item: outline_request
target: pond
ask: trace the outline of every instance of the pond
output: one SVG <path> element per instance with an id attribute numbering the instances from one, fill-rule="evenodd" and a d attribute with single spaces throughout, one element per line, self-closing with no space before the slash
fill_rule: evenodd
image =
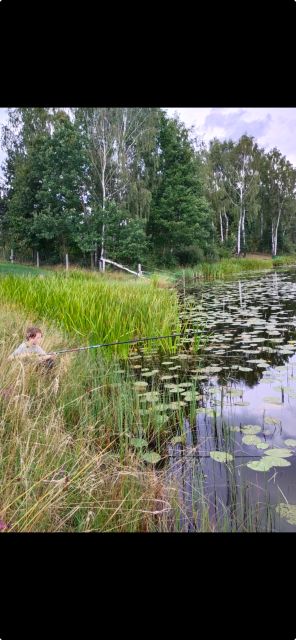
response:
<path id="1" fill-rule="evenodd" d="M 178 483 L 178 508 L 172 528 L 182 531 L 296 531 L 296 269 L 279 271 L 189 286 L 181 295 L 182 315 L 188 335 L 185 339 L 183 352 L 160 359 L 156 352 L 149 355 L 136 355 L 133 365 L 138 378 L 149 383 L 145 390 L 140 388 L 144 407 L 152 403 L 164 414 L 179 406 L 187 408 L 182 423 L 167 447 L 168 463 L 167 477 Z M 196 354 L 191 350 L 190 328 L 199 329 L 203 339 L 203 346 Z M 172 397 L 171 406 L 159 393 L 159 389 Z"/>

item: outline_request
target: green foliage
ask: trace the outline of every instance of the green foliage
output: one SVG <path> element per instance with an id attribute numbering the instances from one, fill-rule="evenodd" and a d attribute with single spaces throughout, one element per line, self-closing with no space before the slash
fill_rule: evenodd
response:
<path id="1" fill-rule="evenodd" d="M 212 241 L 212 232 L 209 206 L 202 192 L 202 186 L 198 171 L 199 165 L 195 156 L 194 150 L 188 138 L 188 132 L 184 126 L 176 120 L 170 120 L 163 114 L 159 133 L 158 142 L 160 153 L 158 182 L 153 193 L 150 216 L 147 227 L 152 239 L 152 243 L 160 264 L 171 266 L 177 264 L 194 264 L 199 253 L 200 258 Z"/>
<path id="2" fill-rule="evenodd" d="M 42 262 L 53 263 L 64 260 L 65 253 L 70 254 L 70 261 L 93 266 L 103 250 L 104 256 L 134 268 L 140 262 L 146 272 L 161 267 L 175 268 L 201 266 L 220 260 L 225 262 L 235 253 L 260 252 L 293 254 L 296 241 L 296 171 L 277 148 L 265 153 L 252 136 L 244 135 L 238 140 L 211 140 L 208 150 L 202 142 L 197 146 L 188 129 L 176 117 L 170 118 L 159 108 L 101 108 L 25 108 L 9 109 L 9 123 L 2 128 L 2 143 L 7 155 L 4 165 L 4 179 L 0 192 L 0 244 L 5 255 L 13 248 L 17 259 L 35 260 L 37 250 Z M 225 273 L 226 266 L 221 264 L 221 274 Z"/>

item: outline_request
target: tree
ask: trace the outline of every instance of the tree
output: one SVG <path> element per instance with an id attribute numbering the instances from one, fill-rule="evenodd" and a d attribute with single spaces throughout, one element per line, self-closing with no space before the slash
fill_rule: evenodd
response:
<path id="1" fill-rule="evenodd" d="M 289 161 L 275 148 L 265 155 L 265 160 L 262 171 L 262 196 L 264 200 L 266 209 L 266 217 L 269 223 L 271 236 L 271 248 L 273 257 L 277 256 L 278 244 L 278 237 L 279 227 L 281 219 L 295 211 L 296 171 Z"/>
<path id="2" fill-rule="evenodd" d="M 81 221 L 86 195 L 86 164 L 78 130 L 64 111 L 58 109 L 50 118 L 50 127 L 40 119 L 39 110 L 36 110 L 36 126 L 33 126 L 33 109 L 29 114 L 23 109 L 21 114 L 17 114 L 23 125 L 14 138 L 10 137 L 11 144 L 8 150 L 7 172 L 10 176 L 10 188 L 7 215 L 11 236 L 20 249 L 32 248 L 38 251 L 45 244 L 57 245 L 60 255 L 68 253 L 69 247 L 75 243 L 75 234 Z M 20 126 L 19 119 L 16 126 Z"/>
<path id="3" fill-rule="evenodd" d="M 86 164 L 79 136 L 76 128 L 65 113 L 57 113 L 54 118 L 54 129 L 52 134 L 45 142 L 42 152 L 44 160 L 42 176 L 42 183 L 36 197 L 38 207 L 35 215 L 33 228 L 36 235 L 40 237 L 55 238 L 59 243 L 62 255 L 68 254 L 70 248 L 75 243 L 80 223 L 83 219 L 84 210 L 83 206 L 86 195 Z"/>
<path id="4" fill-rule="evenodd" d="M 206 155 L 206 161 L 207 171 L 205 175 L 206 183 L 206 195 L 211 204 L 212 209 L 215 214 L 215 222 L 220 232 L 220 237 L 221 245 L 228 241 L 229 235 L 229 230 L 231 203 L 227 193 L 226 184 L 226 164 L 228 148 L 227 144 L 214 139 L 210 144 L 209 151 Z"/>
<path id="5" fill-rule="evenodd" d="M 85 137 L 84 138 L 92 173 L 92 193 L 94 205 L 94 209 L 101 212 L 101 232 L 100 236 L 101 248 L 100 254 L 103 258 L 105 247 L 106 237 L 106 227 L 108 220 L 107 203 L 115 202 L 122 207 L 128 203 L 139 201 L 145 210 L 149 201 L 149 195 L 140 176 L 141 170 L 143 170 L 143 153 L 148 151 L 153 146 L 158 110 L 151 108 L 80 108 L 74 110 L 76 120 Z"/>
<path id="6" fill-rule="evenodd" d="M 225 162 L 225 189 L 237 215 L 237 254 L 240 255 L 242 246 L 245 252 L 246 247 L 246 212 L 255 215 L 258 209 L 257 195 L 259 190 L 259 172 L 258 168 L 259 158 L 259 148 L 253 137 L 243 135 L 237 143 L 230 141 L 227 144 L 227 156 Z"/>
<path id="7" fill-rule="evenodd" d="M 200 258 L 211 248 L 213 232 L 211 222 L 210 208 L 205 198 L 202 194 L 203 189 L 199 175 L 199 165 L 193 148 L 188 138 L 188 132 L 184 125 L 176 119 L 170 119 L 163 113 L 161 119 L 161 125 L 158 138 L 159 160 L 158 177 L 152 200 L 150 217 L 147 226 L 147 230 L 151 235 L 152 241 L 158 260 L 168 266 L 177 263 L 179 259 L 183 264 L 192 264 Z"/>

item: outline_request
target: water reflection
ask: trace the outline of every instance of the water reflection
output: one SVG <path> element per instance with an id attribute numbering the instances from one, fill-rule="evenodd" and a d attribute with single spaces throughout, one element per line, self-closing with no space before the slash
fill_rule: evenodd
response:
<path id="1" fill-rule="evenodd" d="M 278 503 L 296 504 L 296 447 L 285 443 L 287 439 L 296 438 L 296 271 L 286 270 L 279 273 L 272 272 L 233 280 L 195 285 L 180 293 L 181 318 L 184 322 L 183 349 L 175 355 L 161 358 L 156 348 L 148 355 L 141 348 L 130 362 L 136 377 L 146 381 L 148 393 L 157 389 L 160 398 L 154 406 L 170 417 L 176 400 L 183 405 L 186 417 L 179 430 L 183 431 L 185 441 L 168 447 L 169 466 L 168 475 L 178 484 L 180 511 L 171 528 L 186 531 L 202 530 L 215 531 L 296 531 L 296 525 L 291 525 L 276 514 L 275 507 Z M 277 456 L 269 470 L 264 473 L 246 465 L 264 459 L 276 448 L 289 450 L 284 462 L 278 462 Z M 233 461 L 225 463 L 218 462 L 210 457 L 213 452 L 231 452 Z M 195 354 L 190 329 L 199 330 L 203 347 Z M 139 398 L 146 410 L 151 398 L 142 393 Z M 197 400 L 193 407 L 191 397 Z M 250 440 L 249 434 L 257 437 Z"/>

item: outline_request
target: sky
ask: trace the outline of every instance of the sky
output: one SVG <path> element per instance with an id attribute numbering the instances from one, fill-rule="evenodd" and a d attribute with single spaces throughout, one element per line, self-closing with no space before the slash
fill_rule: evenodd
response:
<path id="1" fill-rule="evenodd" d="M 187 127 L 194 125 L 197 136 L 201 138 L 207 143 L 216 136 L 219 140 L 229 139 L 238 140 L 244 133 L 254 136 L 259 145 L 267 151 L 275 147 L 296 167 L 296 107 L 279 108 L 257 107 L 239 107 L 219 108 L 208 107 L 168 108 L 164 107 L 168 115 L 172 117 L 176 111 Z M 0 107 L 0 125 L 7 123 L 7 109 Z M 0 145 L 0 166 L 5 158 L 4 152 Z"/>
<path id="2" fill-rule="evenodd" d="M 197 135 L 207 143 L 216 136 L 219 140 L 229 139 L 238 140 L 244 133 L 254 136 L 259 145 L 267 151 L 275 147 L 296 167 L 296 108 L 241 107 L 217 108 L 185 108 L 171 108 L 165 109 L 170 117 L 176 112 L 187 127 L 194 125 Z"/>

